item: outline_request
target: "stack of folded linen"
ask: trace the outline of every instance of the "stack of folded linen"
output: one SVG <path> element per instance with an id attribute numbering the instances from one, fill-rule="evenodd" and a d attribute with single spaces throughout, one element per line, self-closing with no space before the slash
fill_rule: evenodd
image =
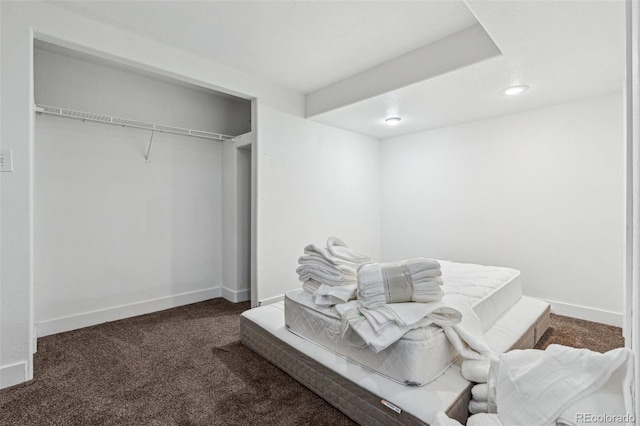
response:
<path id="1" fill-rule="evenodd" d="M 364 254 L 353 251 L 341 240 L 331 236 L 327 241 L 327 247 L 325 248 L 312 244 L 305 247 L 304 254 L 298 261 L 300 265 L 296 270 L 299 276 L 299 280 L 303 282 L 302 286 L 304 290 L 314 295 L 316 304 L 326 306 L 343 303 L 356 297 L 357 270 L 360 265 L 371 261 L 370 257 Z"/>
<path id="2" fill-rule="evenodd" d="M 360 305 L 366 308 L 373 308 L 382 306 L 389 303 L 412 302 L 432 302 L 441 300 L 443 293 L 441 287 L 443 283 L 440 265 L 435 259 L 417 258 L 400 262 L 386 263 L 372 263 L 363 265 L 359 268 L 357 276 L 358 294 L 358 300 Z"/>

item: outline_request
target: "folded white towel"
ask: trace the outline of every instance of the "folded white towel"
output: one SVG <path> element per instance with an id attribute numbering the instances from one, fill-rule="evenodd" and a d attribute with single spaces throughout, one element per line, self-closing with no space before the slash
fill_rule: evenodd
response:
<path id="1" fill-rule="evenodd" d="M 314 295 L 321 285 L 322 284 L 312 279 L 308 279 L 303 282 L 302 287 L 305 291 L 313 295 Z"/>
<path id="2" fill-rule="evenodd" d="M 322 271 L 312 270 L 302 270 L 301 271 L 299 267 L 296 271 L 298 272 L 298 277 L 301 282 L 306 281 L 310 279 L 314 280 L 323 284 L 332 285 L 336 286 L 345 285 L 357 284 L 357 280 L 343 275 L 335 275 L 323 273 Z"/>
<path id="3" fill-rule="evenodd" d="M 298 259 L 299 265 L 296 270 L 299 276 L 299 280 L 303 283 L 310 280 L 324 284 L 335 286 L 348 285 L 355 285 L 357 282 L 357 269 L 363 262 L 371 260 L 368 256 L 355 252 L 348 248 L 344 242 L 336 238 L 332 237 L 327 240 L 328 248 L 323 248 L 312 244 L 305 247 L 303 256 Z"/>
<path id="4" fill-rule="evenodd" d="M 478 413 L 470 416 L 467 420 L 466 426 L 504 426 L 498 415 L 496 414 Z"/>
<path id="5" fill-rule="evenodd" d="M 357 268 L 360 264 L 352 263 L 354 264 L 337 264 L 328 260 L 326 257 L 320 256 L 316 254 L 309 255 L 302 255 L 298 260 L 299 265 L 307 265 L 324 267 L 336 272 L 337 273 L 342 273 L 355 276 L 357 275 Z"/>
<path id="6" fill-rule="evenodd" d="M 486 413 L 488 412 L 488 406 L 486 401 L 477 401 L 473 399 L 471 399 L 469 403 L 468 409 L 471 414 Z"/>
<path id="7" fill-rule="evenodd" d="M 348 270 L 348 269 L 344 272 L 340 270 L 333 267 L 330 267 L 320 263 L 308 263 L 304 264 L 300 264 L 296 269 L 297 274 L 308 273 L 317 273 L 323 276 L 335 278 L 345 277 L 349 278 L 353 280 L 357 279 L 357 274 L 354 269 Z"/>
<path id="8" fill-rule="evenodd" d="M 439 263 L 432 259 L 418 258 L 399 262 L 387 263 L 371 263 L 362 265 L 358 270 L 358 297 L 360 305 L 366 308 L 374 308 L 390 303 L 415 302 L 433 302 L 439 300 L 443 297 L 441 272 Z"/>
<path id="9" fill-rule="evenodd" d="M 339 271 L 335 269 L 330 268 L 323 265 L 315 264 L 317 265 L 304 264 L 306 265 L 300 265 L 296 268 L 296 272 L 300 275 L 311 274 L 315 274 L 321 277 L 325 277 L 330 280 L 334 281 L 347 280 L 356 282 L 357 278 L 357 274 L 354 272 L 350 273 L 348 272 L 344 273 Z"/>
<path id="10" fill-rule="evenodd" d="M 356 298 L 356 285 L 330 286 L 325 284 L 321 284 L 315 293 L 314 298 L 314 304 L 322 306 L 332 306 L 338 304 L 344 303 Z"/>
<path id="11" fill-rule="evenodd" d="M 347 246 L 344 242 L 338 238 L 334 237 L 330 237 L 327 241 L 327 248 L 329 252 L 333 257 L 338 259 L 343 260 L 350 262 L 361 263 L 370 262 L 372 259 L 368 255 L 354 251 Z"/>
<path id="12" fill-rule="evenodd" d="M 487 383 L 482 383 L 476 385 L 472 387 L 471 391 L 472 395 L 472 399 L 482 402 L 487 402 L 487 395 L 488 387 Z"/>
<path id="13" fill-rule="evenodd" d="M 487 383 L 491 364 L 489 360 L 481 360 L 467 359 L 462 362 L 461 369 L 461 373 L 464 378 L 472 382 L 481 383 Z"/>
<path id="14" fill-rule="evenodd" d="M 323 257 L 329 262 L 338 265 L 356 265 L 363 263 L 370 262 L 372 259 L 367 255 L 353 251 L 341 240 L 331 236 L 327 241 L 327 248 L 323 248 L 313 244 L 306 246 L 303 252 L 308 255 L 315 255 Z"/>

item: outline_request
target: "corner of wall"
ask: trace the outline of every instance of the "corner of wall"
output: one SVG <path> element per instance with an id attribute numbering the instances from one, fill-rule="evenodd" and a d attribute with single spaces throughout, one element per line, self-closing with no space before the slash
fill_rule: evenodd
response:
<path id="1" fill-rule="evenodd" d="M 250 293 L 250 289 L 237 290 L 233 290 L 226 287 L 222 287 L 222 297 L 227 300 L 234 303 L 249 301 L 251 297 Z"/>
<path id="2" fill-rule="evenodd" d="M 6 388 L 30 380 L 32 377 L 28 373 L 28 363 L 26 361 L 0 367 L 0 389 Z"/>

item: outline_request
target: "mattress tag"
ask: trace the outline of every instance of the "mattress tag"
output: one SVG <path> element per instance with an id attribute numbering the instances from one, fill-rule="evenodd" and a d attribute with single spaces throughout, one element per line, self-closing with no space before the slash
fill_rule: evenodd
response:
<path id="1" fill-rule="evenodd" d="M 400 414 L 402 410 L 398 407 L 386 400 L 382 399 L 381 402 L 382 404 L 391 409 L 399 414 Z"/>

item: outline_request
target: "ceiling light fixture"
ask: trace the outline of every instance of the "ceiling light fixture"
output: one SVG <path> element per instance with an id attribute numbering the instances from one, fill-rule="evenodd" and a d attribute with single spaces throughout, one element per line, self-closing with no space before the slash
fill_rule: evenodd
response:
<path id="1" fill-rule="evenodd" d="M 392 126 L 398 125 L 399 123 L 402 119 L 401 117 L 390 117 L 385 120 L 385 121 L 387 125 Z"/>
<path id="2" fill-rule="evenodd" d="M 518 85 L 514 86 L 511 86 L 501 91 L 501 94 L 509 96 L 512 96 L 520 94 L 528 90 L 530 86 L 524 85 Z"/>

